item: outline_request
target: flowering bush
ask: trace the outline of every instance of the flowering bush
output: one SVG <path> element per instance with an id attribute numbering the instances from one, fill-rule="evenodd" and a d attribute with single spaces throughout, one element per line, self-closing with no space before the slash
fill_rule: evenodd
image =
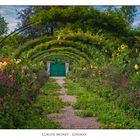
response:
<path id="1" fill-rule="evenodd" d="M 75 66 L 69 75 L 71 79 L 73 79 L 77 82 L 79 82 L 82 86 L 87 87 L 87 89 L 92 91 L 107 101 L 114 103 L 118 108 L 120 108 L 124 110 L 126 114 L 128 114 L 134 118 L 140 120 L 140 108 L 139 110 L 140 102 L 140 87 L 139 89 L 140 81 L 140 68 L 139 70 L 140 62 L 140 55 L 136 57 L 132 57 L 131 54 L 131 49 L 126 44 L 122 44 L 112 54 L 112 58 L 109 58 L 108 61 L 104 61 L 101 57 L 102 55 L 94 58 L 92 62 L 92 63 L 91 67 L 90 64 L 85 64 L 81 63 L 79 66 Z M 101 64 L 100 66 L 99 64 L 99 60 Z"/>
<path id="2" fill-rule="evenodd" d="M 28 128 L 32 127 L 32 121 L 29 119 L 34 116 L 34 121 L 37 117 L 37 115 L 32 115 L 35 114 L 35 110 L 33 107 L 33 102 L 36 97 L 38 92 L 39 92 L 39 87 L 35 76 L 30 67 L 30 70 L 27 64 L 26 65 L 20 60 L 8 60 L 7 58 L 3 58 L 0 62 L 0 110 L 0 128 Z M 38 124 L 40 123 L 38 120 Z"/>

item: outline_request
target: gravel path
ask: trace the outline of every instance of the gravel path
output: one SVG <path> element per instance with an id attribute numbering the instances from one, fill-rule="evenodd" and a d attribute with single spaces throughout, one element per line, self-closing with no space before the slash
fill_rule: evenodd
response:
<path id="1" fill-rule="evenodd" d="M 48 118 L 59 123 L 63 128 L 72 129 L 82 129 L 99 128 L 100 124 L 96 121 L 96 119 L 92 117 L 88 117 L 82 118 L 81 117 L 76 115 L 77 111 L 78 112 L 82 110 L 74 110 L 72 106 L 72 105 L 76 103 L 77 100 L 75 96 L 73 96 L 67 95 L 67 90 L 64 86 L 65 81 L 63 80 L 66 78 L 62 77 L 53 77 L 61 88 L 60 91 L 60 96 L 59 96 L 62 100 L 64 102 L 68 102 L 69 104 L 69 106 L 65 106 L 62 113 L 58 113 L 50 114 L 47 116 Z"/>

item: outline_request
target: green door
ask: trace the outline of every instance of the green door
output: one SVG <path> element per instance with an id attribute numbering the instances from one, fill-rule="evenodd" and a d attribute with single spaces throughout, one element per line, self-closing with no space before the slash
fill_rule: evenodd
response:
<path id="1" fill-rule="evenodd" d="M 66 76 L 66 67 L 65 63 L 51 63 L 50 66 L 50 76 Z"/>

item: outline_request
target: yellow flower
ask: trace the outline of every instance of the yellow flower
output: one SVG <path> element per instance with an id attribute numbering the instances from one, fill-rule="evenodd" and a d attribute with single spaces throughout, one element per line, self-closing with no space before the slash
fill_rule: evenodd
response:
<path id="1" fill-rule="evenodd" d="M 93 65 L 90 65 L 91 70 L 93 67 Z"/>
<path id="2" fill-rule="evenodd" d="M 136 63 L 134 66 L 135 70 L 138 70 L 139 68 L 139 67 Z"/>
<path id="3" fill-rule="evenodd" d="M 16 64 L 19 64 L 21 61 L 21 59 L 17 59 L 19 60 L 15 61 Z"/>
<path id="4" fill-rule="evenodd" d="M 2 62 L 0 62 L 0 69 L 2 69 Z"/>
<path id="5" fill-rule="evenodd" d="M 113 53 L 112 56 L 112 58 L 115 58 L 116 54 L 117 53 Z"/>
<path id="6" fill-rule="evenodd" d="M 122 51 L 123 50 L 128 47 L 127 45 L 123 44 L 121 46 Z"/>
<path id="7" fill-rule="evenodd" d="M 3 61 L 2 66 L 6 66 L 7 64 L 8 63 L 4 62 Z"/>
<path id="8" fill-rule="evenodd" d="M 119 56 L 119 53 L 117 53 L 116 56 Z"/>
<path id="9" fill-rule="evenodd" d="M 85 71 L 87 69 L 85 67 L 81 70 Z"/>
<path id="10" fill-rule="evenodd" d="M 121 48 L 119 46 L 118 51 L 121 51 Z"/>
<path id="11" fill-rule="evenodd" d="M 139 40 L 140 40 L 140 37 L 139 36 L 135 36 L 136 39 Z"/>

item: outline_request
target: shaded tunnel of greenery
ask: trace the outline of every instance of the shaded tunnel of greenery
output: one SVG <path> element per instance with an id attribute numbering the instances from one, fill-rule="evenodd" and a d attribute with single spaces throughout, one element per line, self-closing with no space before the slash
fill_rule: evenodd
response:
<path id="1" fill-rule="evenodd" d="M 37 59 L 39 57 L 42 61 L 41 57 L 43 54 L 43 58 L 48 58 L 44 55 L 48 56 L 48 53 L 54 53 L 54 52 L 58 55 L 59 53 L 64 55 L 65 53 L 68 57 L 68 55 L 72 55 L 77 58 L 78 57 L 82 57 L 79 59 L 84 59 L 89 62 L 93 57 L 93 53 L 91 53 L 91 45 L 92 47 L 101 48 L 96 46 L 102 46 L 103 44 L 103 42 L 101 38 L 102 37 L 97 34 L 95 35 L 90 34 L 92 33 L 76 32 L 71 31 L 68 33 L 63 30 L 61 31 L 57 33 L 57 31 L 53 37 L 40 37 L 34 40 L 29 41 L 24 44 L 23 44 L 21 48 L 19 46 L 19 50 L 14 57 L 19 58 L 22 56 L 23 56 L 31 60 Z"/>

